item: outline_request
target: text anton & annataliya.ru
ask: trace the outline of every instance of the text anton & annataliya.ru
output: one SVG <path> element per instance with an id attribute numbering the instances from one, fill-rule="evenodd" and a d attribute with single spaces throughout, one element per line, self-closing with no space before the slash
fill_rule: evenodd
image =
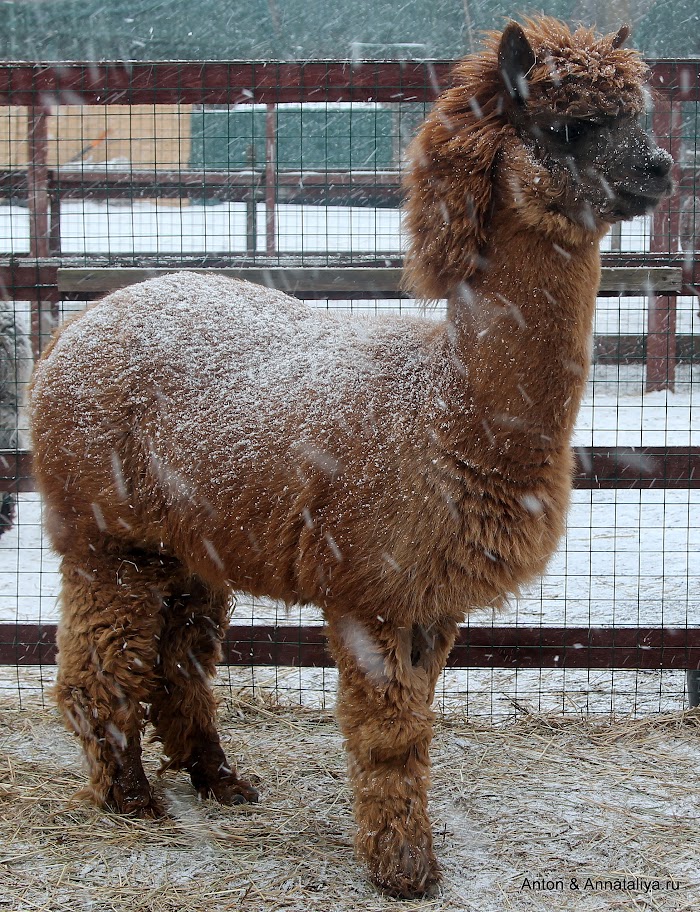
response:
<path id="1" fill-rule="evenodd" d="M 602 879 L 590 877 L 547 878 L 547 877 L 532 878 L 525 876 L 520 887 L 521 891 L 561 892 L 568 891 L 597 892 L 625 892 L 646 893 L 666 891 L 678 891 L 681 887 L 681 883 L 672 879 L 656 879 L 640 877 L 619 877 Z"/>

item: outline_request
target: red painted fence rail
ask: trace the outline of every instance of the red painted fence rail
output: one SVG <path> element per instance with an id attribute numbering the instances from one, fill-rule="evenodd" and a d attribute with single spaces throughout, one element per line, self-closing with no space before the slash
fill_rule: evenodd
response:
<path id="1" fill-rule="evenodd" d="M 675 446 L 653 447 L 575 447 L 576 462 L 573 487 L 582 490 L 624 489 L 646 490 L 651 489 L 689 489 L 700 488 L 700 447 Z M 28 492 L 36 490 L 31 472 L 31 453 L 27 451 L 0 450 L 0 491 L 19 492 Z"/>
<path id="2" fill-rule="evenodd" d="M 429 103 L 447 86 L 453 62 L 444 60 L 404 61 L 314 61 L 287 62 L 267 61 L 199 62 L 69 62 L 65 63 L 7 62 L 0 64 L 0 105 L 25 106 L 143 104 L 277 104 L 281 103 L 373 101 L 385 103 L 411 102 Z M 700 96 L 700 83 L 697 60 L 650 60 L 652 72 L 651 87 L 659 94 L 673 94 L 675 102 L 697 101 Z"/>
<path id="3" fill-rule="evenodd" d="M 524 627 L 464 626 L 446 664 L 451 668 L 545 668 L 700 669 L 700 628 Z M 233 625 L 228 629 L 223 646 L 223 666 L 250 666 L 333 667 L 333 662 L 327 648 L 323 626 L 256 626 Z M 35 666 L 53 665 L 56 658 L 56 624 L 18 624 L 0 624 L 0 665 Z"/>

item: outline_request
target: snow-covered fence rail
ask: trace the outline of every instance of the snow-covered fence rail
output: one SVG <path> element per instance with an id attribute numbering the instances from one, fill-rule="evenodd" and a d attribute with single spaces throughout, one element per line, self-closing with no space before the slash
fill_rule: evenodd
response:
<path id="1" fill-rule="evenodd" d="M 55 315 L 59 302 L 65 300 L 91 300 L 116 289 L 182 268 L 198 271 L 213 271 L 279 289 L 303 299 L 343 300 L 364 299 L 401 299 L 409 296 L 401 287 L 401 261 L 397 258 L 367 258 L 361 266 L 356 257 L 353 265 L 344 264 L 342 258 L 324 258 L 323 265 L 304 265 L 288 257 L 286 265 L 280 265 L 277 259 L 263 260 L 258 258 L 255 265 L 231 265 L 237 260 L 223 257 L 193 258 L 186 264 L 180 257 L 169 265 L 86 265 L 81 261 L 64 257 L 27 260 L 16 258 L 0 259 L 0 286 L 12 291 L 14 298 L 26 297 L 33 301 L 33 332 L 35 353 L 40 352 L 44 340 L 39 329 L 44 322 L 42 315 Z M 685 286 L 687 271 L 678 257 L 670 265 L 662 258 L 607 255 L 604 260 L 599 291 L 601 298 L 628 295 L 665 296 L 680 294 Z M 618 335 L 597 335 L 594 340 L 594 359 L 600 363 L 650 360 L 654 355 L 650 352 L 647 356 L 648 335 Z M 694 362 L 700 355 L 700 340 L 692 335 L 680 334 L 675 342 L 677 361 Z"/>

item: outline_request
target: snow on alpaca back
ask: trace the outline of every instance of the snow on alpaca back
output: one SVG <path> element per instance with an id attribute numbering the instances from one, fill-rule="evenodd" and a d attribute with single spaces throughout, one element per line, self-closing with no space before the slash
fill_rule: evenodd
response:
<path id="1" fill-rule="evenodd" d="M 283 456 L 300 457 L 333 474 L 339 466 L 339 436 L 365 438 L 375 455 L 393 439 L 394 450 L 406 432 L 406 425 L 415 420 L 432 384 L 427 366 L 434 323 L 426 319 L 351 317 L 316 310 L 278 291 L 222 277 L 180 272 L 127 288 L 104 299 L 62 332 L 51 358 L 60 357 L 62 376 L 70 378 L 75 423 L 84 427 L 88 449 L 105 447 L 96 443 L 97 431 L 108 433 L 119 417 L 100 406 L 105 393 L 112 404 L 116 388 L 124 396 L 123 408 L 132 414 L 131 429 L 147 441 L 153 458 L 190 488 L 204 474 L 215 471 L 214 483 L 233 482 L 244 468 L 254 470 Z"/>

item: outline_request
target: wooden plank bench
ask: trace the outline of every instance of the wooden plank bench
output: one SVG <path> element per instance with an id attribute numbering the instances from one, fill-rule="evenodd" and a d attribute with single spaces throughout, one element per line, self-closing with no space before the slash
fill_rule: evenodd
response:
<path id="1" fill-rule="evenodd" d="M 385 266 L 295 266 L 279 265 L 216 267 L 198 267 L 194 265 L 183 267 L 189 270 L 208 274 L 212 272 L 238 278 L 244 278 L 261 285 L 282 290 L 297 297 L 310 299 L 407 298 L 411 296 L 401 288 L 401 264 Z M 57 276 L 59 293 L 80 299 L 89 299 L 123 287 L 175 271 L 169 267 L 132 267 L 100 268 L 59 266 Z M 682 271 L 681 267 L 603 267 L 599 292 L 605 295 L 679 294 L 682 287 Z"/>
<path id="2" fill-rule="evenodd" d="M 194 271 L 205 273 L 215 272 L 232 277 L 241 278 L 269 287 L 279 289 L 302 299 L 341 299 L 376 298 L 393 299 L 410 297 L 401 287 L 401 266 L 327 266 L 257 266 L 210 268 L 186 267 Z M 170 267 L 144 267 L 92 268 L 67 267 L 58 269 L 58 288 L 61 299 L 90 300 L 122 287 L 170 272 Z M 678 294 L 682 286 L 682 267 L 603 267 L 599 293 L 604 296 L 661 294 Z M 643 363 L 646 358 L 647 341 L 645 335 L 608 335 L 594 338 L 593 356 L 595 363 Z M 679 335 L 676 340 L 677 360 L 681 362 L 697 362 L 700 358 L 700 336 Z"/>
<path id="3" fill-rule="evenodd" d="M 146 265 L 147 257 L 134 258 L 142 265 L 115 265 L 101 262 L 87 267 L 81 258 L 0 258 L 0 285 L 11 298 L 34 301 L 34 330 L 43 323 L 41 314 L 48 309 L 55 312 L 61 300 L 90 301 L 122 287 L 180 269 L 239 277 L 269 287 L 277 288 L 303 299 L 351 300 L 409 298 L 401 286 L 401 260 L 397 256 L 353 258 L 350 265 L 339 256 L 322 258 L 277 257 L 273 258 L 244 256 L 180 258 L 162 266 L 163 257 Z M 677 295 L 683 290 L 686 277 L 680 264 L 660 265 L 658 259 L 649 264 L 641 257 L 632 260 L 632 265 L 619 265 L 621 258 L 607 256 L 604 260 L 599 291 L 600 296 L 652 296 Z M 646 358 L 648 339 L 647 335 L 607 335 L 595 337 L 593 354 L 596 363 L 643 363 Z M 680 335 L 674 339 L 676 360 L 694 362 L 700 358 L 700 336 Z M 36 336 L 34 348 L 37 354 L 45 338 Z"/>

